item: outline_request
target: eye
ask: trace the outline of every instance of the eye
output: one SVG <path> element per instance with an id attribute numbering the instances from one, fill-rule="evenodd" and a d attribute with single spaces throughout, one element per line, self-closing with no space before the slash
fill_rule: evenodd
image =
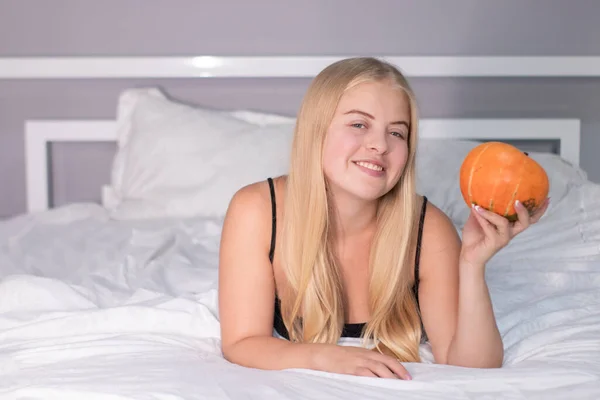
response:
<path id="1" fill-rule="evenodd" d="M 359 128 L 360 129 L 365 127 L 365 125 L 361 123 L 355 123 L 350 126 L 352 126 L 356 128 Z"/>
<path id="2" fill-rule="evenodd" d="M 405 139 L 405 133 L 401 132 L 391 132 L 391 134 L 401 139 Z"/>

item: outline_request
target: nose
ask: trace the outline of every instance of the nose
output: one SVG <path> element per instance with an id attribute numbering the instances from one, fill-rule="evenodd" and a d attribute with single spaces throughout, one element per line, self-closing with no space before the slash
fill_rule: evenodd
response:
<path id="1" fill-rule="evenodd" d="M 365 147 L 370 150 L 374 151 L 381 154 L 385 154 L 388 150 L 389 145 L 387 140 L 388 138 L 386 133 L 379 130 L 372 129 L 365 137 Z"/>

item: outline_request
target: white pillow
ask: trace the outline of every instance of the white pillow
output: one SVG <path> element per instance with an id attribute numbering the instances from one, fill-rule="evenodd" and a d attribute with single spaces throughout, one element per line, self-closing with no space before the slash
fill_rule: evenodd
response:
<path id="1" fill-rule="evenodd" d="M 246 110 L 224 111 L 193 107 L 170 100 L 157 88 L 125 90 L 120 97 L 117 118 L 118 151 L 114 159 L 110 185 L 103 187 L 103 205 L 112 212 L 113 217 L 121 219 L 179 216 L 223 216 L 233 193 L 244 185 L 278 175 L 287 173 L 295 118 Z M 450 216 L 457 226 L 463 226 L 470 210 L 462 198 L 459 186 L 459 169 L 465 157 L 480 142 L 444 139 L 420 139 L 417 157 L 417 189 Z M 550 179 L 550 194 L 554 204 L 566 195 L 571 186 L 585 182 L 587 178 L 582 169 L 573 167 L 557 155 L 531 152 L 530 156 L 537 160 L 546 170 Z"/>
<path id="2" fill-rule="evenodd" d="M 236 111 L 237 115 L 221 111 L 188 106 L 169 99 L 156 89 L 131 89 L 123 93 L 119 100 L 118 123 L 118 150 L 115 156 L 111 176 L 111 184 L 103 187 L 103 205 L 111 211 L 112 218 L 126 219 L 203 216 L 223 216 L 232 196 L 239 188 L 248 184 L 287 172 L 295 119 L 248 111 Z M 250 122 L 261 118 L 264 122 L 260 125 Z"/>
<path id="3" fill-rule="evenodd" d="M 233 111 L 227 111 L 226 113 L 232 116 L 241 120 L 261 126 L 282 125 L 295 124 L 297 118 L 275 114 L 260 112 L 249 110 L 237 110 Z"/>

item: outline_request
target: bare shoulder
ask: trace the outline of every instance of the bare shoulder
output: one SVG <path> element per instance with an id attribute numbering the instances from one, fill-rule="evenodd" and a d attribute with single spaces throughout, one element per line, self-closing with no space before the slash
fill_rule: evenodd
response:
<path id="1" fill-rule="evenodd" d="M 238 216 L 238 214 L 245 215 L 268 211 L 267 207 L 269 204 L 269 190 L 268 183 L 266 180 L 247 185 L 241 188 L 233 195 L 228 208 L 226 217 L 231 215 Z M 255 213 L 248 213 L 248 211 L 252 211 Z"/>
<path id="2" fill-rule="evenodd" d="M 454 253 L 458 251 L 460 247 L 460 238 L 451 218 L 438 207 L 430 201 L 428 201 L 426 211 L 423 227 L 422 247 L 425 254 L 448 252 Z"/>
<path id="3" fill-rule="evenodd" d="M 271 214 L 271 198 L 268 180 L 263 180 L 245 186 L 241 188 L 233 195 L 228 208 L 227 214 L 235 214 L 241 211 L 251 211 Z M 276 197 L 281 197 L 281 188 L 285 181 L 285 177 L 273 178 L 274 188 L 277 193 Z"/>
<path id="4" fill-rule="evenodd" d="M 267 246 L 270 242 L 270 238 L 272 226 L 272 206 L 271 191 L 268 181 L 264 180 L 250 184 L 241 188 L 233 195 L 228 207 L 224 222 L 222 235 L 223 240 L 227 240 L 230 235 L 231 231 L 243 231 L 248 233 L 252 232 L 253 236 L 262 238 L 261 243 Z M 281 196 L 281 178 L 274 178 L 273 180 L 276 193 L 276 198 Z"/>

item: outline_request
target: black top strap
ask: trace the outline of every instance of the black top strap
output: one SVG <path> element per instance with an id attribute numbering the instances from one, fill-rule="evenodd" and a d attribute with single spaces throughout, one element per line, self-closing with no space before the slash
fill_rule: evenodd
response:
<path id="1" fill-rule="evenodd" d="M 270 249 L 269 254 L 269 258 L 271 263 L 273 262 L 275 246 L 276 232 L 276 204 L 274 184 L 272 178 L 268 177 L 268 181 L 270 189 L 271 198 L 272 214 L 272 229 Z"/>
<path id="2" fill-rule="evenodd" d="M 414 288 L 417 302 L 417 306 L 419 304 L 418 299 L 419 273 L 419 269 L 421 246 L 422 236 L 423 230 L 424 220 L 426 212 L 426 208 L 428 200 L 426 196 L 423 196 L 423 201 L 421 211 L 419 224 L 418 229 L 417 243 L 416 248 L 415 263 L 414 280 L 415 278 Z"/>

